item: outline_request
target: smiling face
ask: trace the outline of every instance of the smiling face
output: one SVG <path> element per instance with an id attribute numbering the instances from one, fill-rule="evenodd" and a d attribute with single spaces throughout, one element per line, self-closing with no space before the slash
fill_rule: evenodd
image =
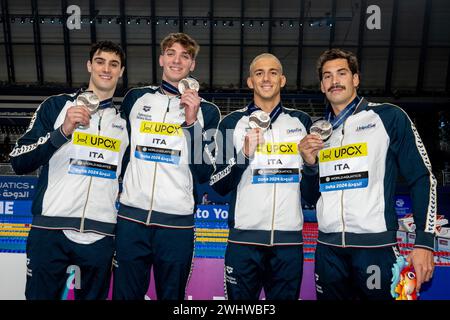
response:
<path id="1" fill-rule="evenodd" d="M 116 53 L 97 50 L 97 52 L 93 55 L 92 60 L 87 62 L 87 67 L 88 71 L 91 75 L 88 89 L 93 91 L 102 99 L 111 97 L 114 93 L 119 79 L 123 74 L 124 68 L 121 64 L 120 57 Z"/>
<path id="2" fill-rule="evenodd" d="M 166 49 L 161 56 L 160 54 L 159 63 L 163 70 L 162 79 L 170 83 L 175 86 L 177 86 L 180 80 L 187 77 L 189 73 L 193 71 L 195 67 L 195 61 L 185 48 L 180 43 L 176 42 Z"/>
<path id="3" fill-rule="evenodd" d="M 253 89 L 255 104 L 260 107 L 267 105 L 274 107 L 280 102 L 280 94 L 281 88 L 285 86 L 286 82 L 286 78 L 282 73 L 282 68 L 280 62 L 275 58 L 268 55 L 260 58 L 253 62 L 250 71 L 250 75 L 247 80 L 249 88 Z"/>
<path id="4" fill-rule="evenodd" d="M 356 96 L 357 92 L 356 91 L 359 84 L 359 74 L 352 74 L 346 59 L 335 59 L 327 61 L 323 64 L 322 71 L 321 90 L 326 96 L 333 108 L 339 111 L 343 110 Z"/>

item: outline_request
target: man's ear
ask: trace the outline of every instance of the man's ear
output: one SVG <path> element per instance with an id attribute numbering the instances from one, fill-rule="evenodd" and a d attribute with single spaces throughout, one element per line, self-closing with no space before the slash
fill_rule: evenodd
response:
<path id="1" fill-rule="evenodd" d="M 196 60 L 193 60 L 193 61 L 190 68 L 190 72 L 193 72 L 195 68 L 196 64 Z"/>
<path id="2" fill-rule="evenodd" d="M 121 71 L 119 77 L 120 78 L 121 78 L 125 69 L 124 65 L 121 69 Z"/>
<path id="3" fill-rule="evenodd" d="M 163 67 L 163 57 L 161 54 L 159 57 L 159 63 L 160 67 Z"/>
<path id="4" fill-rule="evenodd" d="M 325 94 L 326 92 L 325 88 L 324 87 L 322 79 L 320 82 L 320 86 L 321 92 Z"/>
<path id="5" fill-rule="evenodd" d="M 248 76 L 247 80 L 247 84 L 250 89 L 254 89 L 253 83 L 250 76 L 249 78 Z"/>
<path id="6" fill-rule="evenodd" d="M 352 78 L 353 84 L 353 86 L 356 88 L 358 88 L 360 83 L 359 74 L 357 73 L 353 75 L 353 80 Z"/>
<path id="7" fill-rule="evenodd" d="M 87 63 L 87 69 L 90 74 L 92 71 L 92 65 L 90 60 L 88 60 Z"/>
<path id="8" fill-rule="evenodd" d="M 285 86 L 286 82 L 286 78 L 283 74 L 281 77 L 281 88 L 283 88 Z"/>

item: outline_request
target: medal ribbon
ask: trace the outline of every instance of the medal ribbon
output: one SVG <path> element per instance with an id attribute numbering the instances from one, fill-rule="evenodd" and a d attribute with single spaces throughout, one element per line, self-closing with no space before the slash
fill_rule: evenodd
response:
<path id="1" fill-rule="evenodd" d="M 99 107 L 99 109 L 104 109 L 109 107 L 113 107 L 113 98 L 109 98 L 109 99 L 104 100 L 100 102 Z"/>
<path id="2" fill-rule="evenodd" d="M 164 80 L 162 80 L 161 88 L 165 91 L 175 95 L 181 95 L 178 89 L 179 88 L 177 88 L 168 82 Z"/>
<path id="3" fill-rule="evenodd" d="M 325 117 L 332 125 L 333 126 L 333 130 L 339 127 L 349 116 L 353 114 L 356 109 L 356 108 L 360 101 L 360 98 L 357 96 L 350 104 L 346 106 L 344 110 L 343 110 L 336 116 L 333 111 L 330 105 L 328 105 Z"/>

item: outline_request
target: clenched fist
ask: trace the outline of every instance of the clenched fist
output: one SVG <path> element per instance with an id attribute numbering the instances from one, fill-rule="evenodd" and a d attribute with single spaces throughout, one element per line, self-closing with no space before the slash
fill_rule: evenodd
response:
<path id="1" fill-rule="evenodd" d="M 63 133 L 68 137 L 70 136 L 79 125 L 88 126 L 90 121 L 90 113 L 88 109 L 83 105 L 76 105 L 68 108 L 64 121 L 61 128 Z"/>
<path id="2" fill-rule="evenodd" d="M 254 128 L 256 129 L 252 129 L 246 134 L 244 142 L 243 151 L 246 157 L 251 158 L 254 154 L 258 145 L 260 144 L 264 144 L 265 142 L 263 134 L 263 130 L 259 128 Z"/>
<path id="3" fill-rule="evenodd" d="M 201 99 L 199 96 L 197 91 L 192 89 L 186 89 L 182 95 L 181 96 L 180 105 L 182 105 L 185 109 L 185 120 L 187 125 L 191 125 L 192 124 L 197 120 L 197 116 L 200 105 Z"/>
<path id="4" fill-rule="evenodd" d="M 324 144 L 322 140 L 318 135 L 314 134 L 308 134 L 299 142 L 298 147 L 298 148 L 303 159 L 306 163 L 312 165 L 316 163 L 316 159 L 319 151 L 324 147 Z"/>

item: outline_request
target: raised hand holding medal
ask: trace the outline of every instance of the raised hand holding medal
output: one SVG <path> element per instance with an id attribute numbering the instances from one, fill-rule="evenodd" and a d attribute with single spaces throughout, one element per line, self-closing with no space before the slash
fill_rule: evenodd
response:
<path id="1" fill-rule="evenodd" d="M 90 117 L 98 108 L 100 101 L 98 97 L 91 91 L 85 91 L 78 96 L 73 106 L 68 108 L 62 125 L 60 129 L 61 131 L 67 138 L 71 136 L 75 129 L 85 129 L 89 127 Z"/>
<path id="2" fill-rule="evenodd" d="M 79 106 L 80 105 L 84 105 L 89 111 L 90 115 L 94 114 L 97 110 L 99 106 L 100 102 L 100 100 L 98 97 L 94 92 L 90 91 L 85 91 L 78 96 L 76 100 L 76 104 Z M 78 125 L 79 130 L 80 129 L 85 129 L 89 127 L 89 125 Z"/>
<path id="3" fill-rule="evenodd" d="M 258 110 L 251 113 L 248 124 L 251 130 L 246 134 L 244 142 L 243 153 L 248 157 L 253 157 L 254 154 L 258 145 L 265 143 L 264 136 L 264 131 L 268 129 L 271 123 L 271 119 L 269 114 L 262 110 Z"/>
<path id="4" fill-rule="evenodd" d="M 198 92 L 200 87 L 198 81 L 193 78 L 185 78 L 179 81 L 178 85 L 178 89 L 181 95 L 180 105 L 185 108 L 185 116 L 186 124 L 189 125 L 193 124 L 197 119 L 197 115 L 200 105 L 200 97 L 198 96 Z"/>
<path id="5" fill-rule="evenodd" d="M 333 128 L 331 123 L 327 121 L 322 119 L 314 122 L 310 128 L 310 134 L 306 135 L 300 142 L 298 146 L 299 151 L 303 159 L 307 164 L 312 165 L 317 162 L 317 156 L 319 152 L 324 146 L 324 141 L 328 140 L 333 132 Z"/>

